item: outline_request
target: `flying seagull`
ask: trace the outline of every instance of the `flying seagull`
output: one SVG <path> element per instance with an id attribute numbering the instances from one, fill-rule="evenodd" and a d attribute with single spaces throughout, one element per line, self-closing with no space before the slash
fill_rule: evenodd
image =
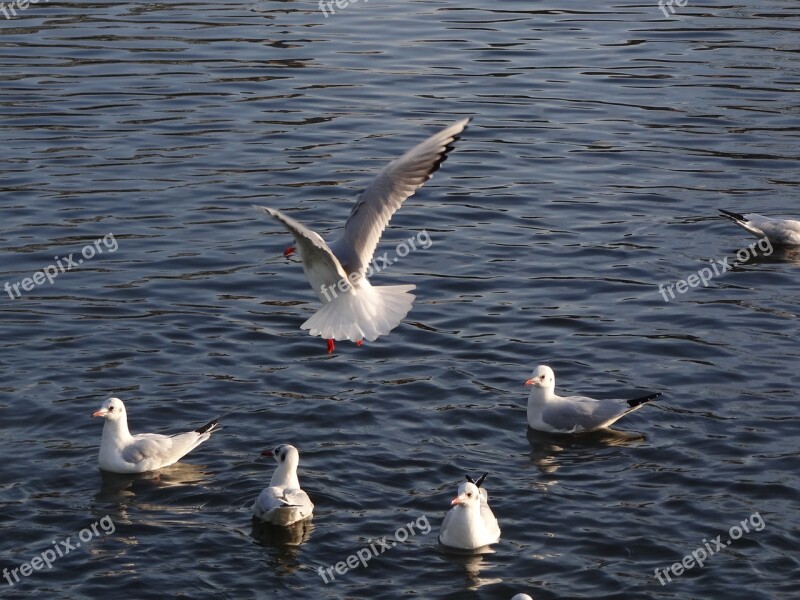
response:
<path id="1" fill-rule="evenodd" d="M 401 285 L 373 287 L 367 279 L 366 273 L 382 234 L 393 215 L 407 198 L 413 195 L 438 169 L 466 128 L 471 119 L 462 119 L 430 137 L 387 165 L 361 194 L 353 207 L 339 239 L 329 244 L 318 234 L 280 211 L 262 206 L 255 207 L 278 221 L 295 237 L 296 245 L 286 249 L 285 256 L 297 251 L 303 263 L 304 272 L 323 306 L 300 327 L 314 336 L 320 336 L 327 340 L 328 352 L 334 352 L 334 340 L 349 340 L 361 345 L 363 338 L 371 342 L 394 329 L 410 311 L 415 297 L 411 292 L 415 285 Z"/>
<path id="2" fill-rule="evenodd" d="M 723 216 L 729 219 L 758 238 L 766 238 L 773 244 L 787 246 L 800 245 L 800 221 L 792 220 L 771 218 L 754 213 L 740 214 L 721 209 L 717 209 Z"/>
<path id="3" fill-rule="evenodd" d="M 528 398 L 527 413 L 528 425 L 535 430 L 552 433 L 572 433 L 587 432 L 608 427 L 626 414 L 638 409 L 646 403 L 659 397 L 661 392 L 629 400 L 615 399 L 602 400 L 584 396 L 571 396 L 563 397 L 555 394 L 555 376 L 553 370 L 547 365 L 538 365 L 524 385 L 533 387 Z"/>

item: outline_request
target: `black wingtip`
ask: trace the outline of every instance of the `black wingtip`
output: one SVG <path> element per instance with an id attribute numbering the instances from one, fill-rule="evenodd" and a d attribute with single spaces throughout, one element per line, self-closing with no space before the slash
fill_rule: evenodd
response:
<path id="1" fill-rule="evenodd" d="M 649 395 L 629 400 L 627 402 L 631 408 L 633 408 L 650 401 L 656 399 L 662 395 L 661 393 L 655 393 Z"/>
<path id="2" fill-rule="evenodd" d="M 475 483 L 476 487 L 480 488 L 483 483 L 488 475 L 488 471 L 482 475 L 480 477 Z"/>
<path id="3" fill-rule="evenodd" d="M 466 475 L 465 477 L 467 482 L 474 484 L 476 482 L 470 477 L 472 476 Z"/>
<path id="4" fill-rule="evenodd" d="M 464 133 L 469 127 L 472 121 L 473 117 L 466 117 L 467 122 L 459 133 L 452 135 L 453 138 L 451 142 L 445 145 L 445 149 L 441 154 L 438 159 L 431 167 L 425 177 L 426 182 L 430 180 L 435 172 L 439 170 L 442 165 L 447 159 L 450 152 L 454 149 L 455 145 L 461 138 Z"/>
<path id="5" fill-rule="evenodd" d="M 735 221 L 746 221 L 744 215 L 736 213 L 722 209 L 717 209 L 723 215 Z"/>
<path id="6" fill-rule="evenodd" d="M 203 433 L 212 432 L 219 424 L 219 420 L 215 419 L 203 426 L 195 430 L 196 433 L 205 434 Z"/>

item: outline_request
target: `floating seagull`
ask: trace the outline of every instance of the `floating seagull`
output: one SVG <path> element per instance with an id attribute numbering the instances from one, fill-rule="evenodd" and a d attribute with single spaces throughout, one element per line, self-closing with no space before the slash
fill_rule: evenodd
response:
<path id="1" fill-rule="evenodd" d="M 457 495 L 451 502 L 452 507 L 447 514 L 443 522 L 438 540 L 440 544 L 453 548 L 468 550 L 474 550 L 497 542 L 500 537 L 500 527 L 488 504 L 488 495 L 485 489 L 481 487 L 488 473 L 484 473 L 477 481 L 473 481 L 471 477 L 467 476 L 466 481 L 459 486 Z"/>
<path id="2" fill-rule="evenodd" d="M 361 345 L 363 338 L 372 341 L 394 329 L 410 311 L 415 297 L 411 292 L 415 285 L 401 285 L 373 287 L 367 279 L 367 269 L 372 276 L 373 255 L 383 232 L 394 214 L 406 199 L 414 194 L 432 175 L 446 158 L 471 119 L 463 119 L 437 133 L 388 164 L 361 194 L 352 209 L 340 238 L 328 245 L 320 235 L 280 211 L 261 206 L 255 206 L 267 215 L 276 219 L 294 236 L 297 244 L 284 250 L 287 257 L 297 249 L 303 262 L 303 270 L 323 306 L 300 327 L 327 340 L 328 352 L 334 352 L 334 340 L 349 340 Z"/>
<path id="3" fill-rule="evenodd" d="M 287 444 L 278 446 L 273 450 L 265 450 L 261 456 L 273 456 L 278 464 L 268 487 L 261 492 L 253 506 L 253 514 L 262 521 L 281 526 L 287 526 L 311 517 L 314 506 L 305 491 L 301 490 L 297 474 L 297 469 L 299 461 L 299 453 L 295 447 Z"/>
<path id="4" fill-rule="evenodd" d="M 771 243 L 779 245 L 800 245 L 800 221 L 795 220 L 777 219 L 764 216 L 755 213 L 741 214 L 719 209 L 720 213 L 758 238 L 767 238 Z"/>
<path id="5" fill-rule="evenodd" d="M 527 412 L 528 425 L 533 429 L 551 433 L 570 433 L 587 432 L 608 427 L 623 416 L 639 408 L 644 404 L 659 397 L 662 393 L 656 393 L 630 400 L 614 399 L 603 400 L 582 396 L 572 396 L 562 397 L 555 394 L 555 376 L 553 370 L 545 365 L 538 365 L 524 385 L 533 386 L 528 399 Z"/>
<path id="6" fill-rule="evenodd" d="M 120 474 L 141 473 L 157 470 L 173 464 L 208 439 L 218 425 L 218 420 L 214 420 L 196 430 L 170 436 L 152 433 L 131 435 L 128 428 L 126 410 L 122 401 L 117 398 L 108 398 L 92 416 L 105 418 L 99 455 L 99 465 L 102 470 Z"/>
<path id="7" fill-rule="evenodd" d="M 520 593 L 513 596 L 511 600 L 533 600 L 533 598 L 527 594 Z"/>

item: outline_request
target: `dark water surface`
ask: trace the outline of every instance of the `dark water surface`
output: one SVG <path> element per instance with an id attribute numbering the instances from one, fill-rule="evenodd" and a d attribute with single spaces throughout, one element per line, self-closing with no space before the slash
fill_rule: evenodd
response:
<path id="1" fill-rule="evenodd" d="M 2 292 L 0 542 L 2 568 L 16 568 L 108 515 L 115 526 L 11 587 L 0 578 L 2 598 L 507 598 L 523 590 L 538 600 L 577 598 L 791 599 L 800 591 L 798 399 L 798 252 L 763 254 L 666 303 L 658 290 L 751 243 L 745 232 L 715 216 L 717 208 L 797 217 L 800 6 L 793 0 L 689 3 L 667 20 L 654 2 L 361 1 L 325 18 L 314 1 L 214 2 L 52 2 L 0 18 L 0 187 L 0 285 L 14 284 L 107 235 L 103 253 L 14 299 Z M 415 309 L 395 332 L 361 348 L 342 342 L 333 356 L 298 327 L 318 306 L 300 267 L 280 256 L 291 237 L 250 208 L 254 202 L 286 210 L 326 235 L 343 222 L 358 190 L 389 160 L 438 128 L 466 114 L 475 120 L 441 171 L 396 215 L 378 252 L 426 228 L 434 242 L 373 278 L 373 284 L 417 284 Z M 102 477 L 96 466 L 102 423 L 89 416 L 111 394 L 126 401 L 133 431 L 177 432 L 221 416 L 225 427 L 176 467 L 141 477 Z M 660 390 L 664 397 L 617 424 L 619 432 L 564 439 L 526 431 L 524 381 L 536 363 L 553 365 L 559 391 L 610 396 Z M 288 540 L 251 528 L 250 507 L 275 465 L 258 454 L 282 441 L 301 450 L 300 480 L 317 505 L 312 527 Z M 439 526 L 462 475 L 483 473 L 503 535 L 493 554 L 469 558 L 444 554 L 436 544 Z M 756 513 L 764 525 L 663 587 L 653 575 Z M 433 527 L 326 585 L 317 573 L 414 520 Z"/>

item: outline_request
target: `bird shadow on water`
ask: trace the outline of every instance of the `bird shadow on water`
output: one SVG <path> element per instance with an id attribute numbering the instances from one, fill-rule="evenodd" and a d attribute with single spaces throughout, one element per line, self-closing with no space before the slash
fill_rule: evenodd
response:
<path id="1" fill-rule="evenodd" d="M 290 575 L 302 567 L 302 563 L 298 560 L 299 546 L 309 540 L 314 529 L 312 519 L 306 519 L 289 526 L 278 526 L 264 522 L 257 518 L 252 516 L 251 537 L 261 546 L 269 550 L 269 557 L 268 564 L 271 570 L 281 576 Z"/>
<path id="2" fill-rule="evenodd" d="M 608 429 L 578 434 L 551 434 L 534 430 L 529 427 L 526 436 L 531 448 L 530 459 L 543 475 L 552 475 L 562 466 L 586 462 L 605 460 L 604 455 L 596 453 L 599 448 L 627 447 L 646 440 L 645 435 L 638 433 L 627 433 Z"/>
<path id="3" fill-rule="evenodd" d="M 127 504 L 134 500 L 137 495 L 145 495 L 151 492 L 162 488 L 182 486 L 193 486 L 206 480 L 209 474 L 205 466 L 188 463 L 178 463 L 159 470 L 134 474 L 122 474 L 100 471 L 101 479 L 101 489 L 95 496 L 95 501 L 102 503 L 118 503 Z"/>
<path id="4" fill-rule="evenodd" d="M 491 569 L 492 565 L 484 560 L 484 556 L 493 554 L 494 552 L 490 547 L 486 546 L 475 550 L 462 550 L 447 548 L 448 549 L 440 548 L 441 554 L 447 562 L 463 569 L 468 590 L 475 590 L 486 585 L 501 583 L 502 578 L 488 578 L 480 576 L 481 570 Z"/>

